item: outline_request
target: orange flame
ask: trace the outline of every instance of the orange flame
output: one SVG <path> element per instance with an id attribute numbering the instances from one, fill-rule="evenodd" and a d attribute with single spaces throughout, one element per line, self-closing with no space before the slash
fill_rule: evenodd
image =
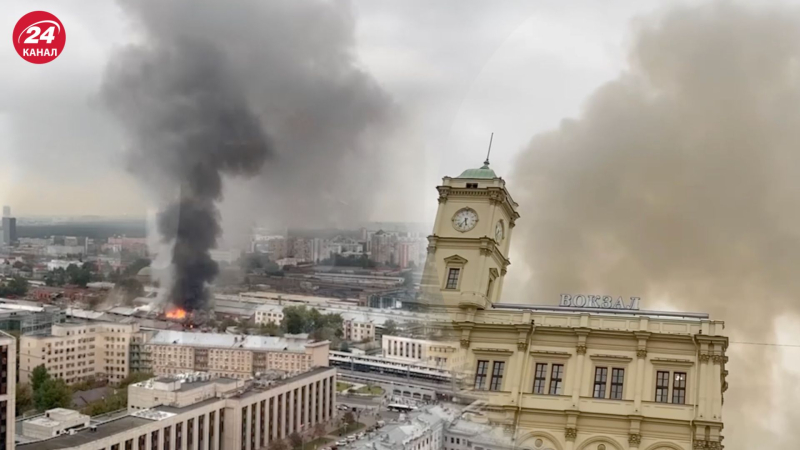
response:
<path id="1" fill-rule="evenodd" d="M 166 312 L 166 317 L 170 319 L 174 319 L 181 320 L 186 318 L 187 314 L 187 313 L 184 309 L 180 308 L 176 308 Z"/>

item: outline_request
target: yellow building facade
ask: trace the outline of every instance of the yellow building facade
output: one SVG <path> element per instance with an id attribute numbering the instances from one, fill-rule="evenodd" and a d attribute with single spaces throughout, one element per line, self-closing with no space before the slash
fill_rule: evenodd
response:
<path id="1" fill-rule="evenodd" d="M 445 177 L 439 190 L 439 208 L 433 233 L 429 238 L 428 256 L 422 289 L 430 308 L 446 313 L 449 321 L 437 331 L 441 339 L 456 343 L 462 353 L 463 394 L 485 401 L 484 411 L 490 423 L 503 429 L 519 449 L 540 450 L 663 450 L 722 449 L 722 398 L 726 387 L 727 338 L 723 335 L 724 323 L 710 319 L 706 314 L 638 311 L 640 300 L 588 295 L 565 295 L 545 306 L 523 304 L 526 300 L 501 299 L 503 280 L 510 262 L 507 256 L 513 228 L 520 216 L 504 181 L 489 168 L 488 161 L 481 168 L 468 170 L 456 178 Z"/>

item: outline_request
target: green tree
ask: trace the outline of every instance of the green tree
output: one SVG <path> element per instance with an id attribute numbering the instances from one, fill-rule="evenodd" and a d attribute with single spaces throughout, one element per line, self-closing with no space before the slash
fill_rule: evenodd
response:
<path id="1" fill-rule="evenodd" d="M 151 262 L 149 259 L 143 258 L 139 258 L 127 266 L 124 270 L 121 275 L 123 277 L 131 277 L 136 276 L 141 269 L 150 266 Z"/>
<path id="2" fill-rule="evenodd" d="M 389 336 L 396 336 L 398 332 L 398 328 L 397 323 L 393 320 L 390 319 L 385 322 L 383 326 L 383 334 Z"/>
<path id="3" fill-rule="evenodd" d="M 24 278 L 17 276 L 15 276 L 4 285 L 0 285 L 0 296 L 15 296 L 22 297 L 27 293 L 29 285 L 28 281 Z"/>
<path id="4" fill-rule="evenodd" d="M 257 334 L 265 336 L 282 336 L 283 332 L 279 325 L 271 322 L 263 324 L 257 329 Z"/>
<path id="5" fill-rule="evenodd" d="M 154 378 L 154 374 L 150 372 L 133 372 L 120 382 L 120 389 L 126 390 L 129 385 Z"/>
<path id="6" fill-rule="evenodd" d="M 69 284 L 84 287 L 92 280 L 92 275 L 91 271 L 84 264 L 82 268 L 75 264 L 70 264 L 67 268 L 65 272 L 66 276 L 66 282 Z"/>
<path id="7" fill-rule="evenodd" d="M 16 386 L 16 414 L 21 415 L 33 407 L 33 395 L 32 390 L 30 385 L 26 383 L 18 383 Z"/>
<path id="8" fill-rule="evenodd" d="M 301 435 L 295 431 L 295 432 L 291 433 L 288 437 L 289 442 L 292 447 L 295 448 L 302 446 L 303 442 L 303 439 Z"/>
<path id="9" fill-rule="evenodd" d="M 67 408 L 71 406 L 71 390 L 62 379 L 47 379 L 38 389 L 34 389 L 34 403 L 38 411 L 43 411 L 59 407 L 63 408 Z"/>
<path id="10" fill-rule="evenodd" d="M 344 414 L 343 419 L 344 423 L 348 426 L 348 428 L 352 426 L 356 421 L 354 414 L 350 411 L 349 411 Z"/>
<path id="11" fill-rule="evenodd" d="M 51 378 L 45 366 L 43 365 L 39 365 L 33 369 L 31 376 L 31 384 L 33 391 L 39 390 L 43 384 Z"/>
<path id="12" fill-rule="evenodd" d="M 289 306 L 284 308 L 283 311 L 284 317 L 282 322 L 282 326 L 285 331 L 290 334 L 299 334 L 305 332 L 306 325 L 308 317 L 308 311 L 304 304 L 300 306 Z"/>

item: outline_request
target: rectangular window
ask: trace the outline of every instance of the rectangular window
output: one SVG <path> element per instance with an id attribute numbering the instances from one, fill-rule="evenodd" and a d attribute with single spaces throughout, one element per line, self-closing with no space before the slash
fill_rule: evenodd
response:
<path id="1" fill-rule="evenodd" d="M 685 404 L 686 388 L 686 373 L 676 372 L 673 375 L 673 379 L 672 404 Z"/>
<path id="2" fill-rule="evenodd" d="M 488 366 L 488 361 L 481 360 L 477 362 L 477 367 L 475 379 L 475 390 L 484 390 L 486 381 Z"/>
<path id="3" fill-rule="evenodd" d="M 448 289 L 457 289 L 458 285 L 458 280 L 460 272 L 460 268 L 450 268 L 448 272 L 448 276 L 445 288 Z"/>
<path id="4" fill-rule="evenodd" d="M 533 393 L 536 394 L 544 394 L 546 381 L 547 367 L 549 365 L 542 363 L 537 363 L 536 365 L 534 382 Z"/>
<path id="5" fill-rule="evenodd" d="M 560 395 L 561 393 L 563 381 L 563 364 L 552 364 L 550 384 L 549 395 Z"/>
<path id="6" fill-rule="evenodd" d="M 613 399 L 622 399 L 623 397 L 624 373 L 624 369 L 618 368 L 613 368 L 612 371 L 611 383 L 610 398 Z"/>
<path id="7" fill-rule="evenodd" d="M 492 374 L 490 386 L 490 391 L 498 391 L 502 390 L 502 381 L 504 369 L 505 362 L 496 361 L 493 364 Z"/>
<path id="8" fill-rule="evenodd" d="M 607 380 L 608 370 L 606 367 L 596 367 L 594 381 L 593 398 L 605 398 Z"/>
<path id="9" fill-rule="evenodd" d="M 655 399 L 656 402 L 664 403 L 668 403 L 669 399 L 669 389 L 670 373 L 666 371 L 658 371 L 657 374 L 656 386 Z"/>

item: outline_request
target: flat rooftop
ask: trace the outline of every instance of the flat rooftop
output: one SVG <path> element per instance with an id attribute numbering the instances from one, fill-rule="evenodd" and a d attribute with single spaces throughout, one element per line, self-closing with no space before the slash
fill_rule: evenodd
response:
<path id="1" fill-rule="evenodd" d="M 64 435 L 51 439 L 29 443 L 20 443 L 15 447 L 19 449 L 36 450 L 52 450 L 67 449 L 83 445 L 121 433 L 151 423 L 151 420 L 141 418 L 133 416 L 125 416 L 125 417 L 98 425 L 95 432 L 88 429 L 82 430 L 73 435 Z"/>
<path id="2" fill-rule="evenodd" d="M 208 333 L 177 331 L 164 330 L 159 332 L 145 344 L 160 345 L 176 345 L 198 347 L 210 347 L 232 349 L 240 348 L 241 349 L 298 352 L 304 352 L 306 344 L 311 342 L 305 336 L 293 339 L 285 337 L 225 334 L 217 333 Z"/>

